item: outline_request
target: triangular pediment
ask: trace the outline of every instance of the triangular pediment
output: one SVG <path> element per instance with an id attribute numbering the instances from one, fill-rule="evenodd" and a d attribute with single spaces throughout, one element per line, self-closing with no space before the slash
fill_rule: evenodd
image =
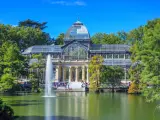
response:
<path id="1" fill-rule="evenodd" d="M 87 50 L 88 50 L 88 46 L 85 45 L 81 43 L 76 40 L 72 40 L 72 41 L 63 46 L 62 47 L 63 51 L 66 47 L 73 45 L 71 44 L 77 44 L 77 46 L 79 46 Z"/>

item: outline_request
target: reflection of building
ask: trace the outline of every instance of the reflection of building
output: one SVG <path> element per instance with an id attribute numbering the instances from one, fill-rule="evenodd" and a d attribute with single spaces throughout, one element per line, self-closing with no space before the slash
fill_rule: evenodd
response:
<path id="1" fill-rule="evenodd" d="M 77 21 L 69 28 L 65 35 L 64 42 L 66 44 L 59 46 L 61 45 L 44 45 L 34 46 L 30 47 L 23 52 L 24 55 L 29 55 L 42 53 L 44 56 L 48 54 L 51 54 L 54 66 L 56 66 L 55 69 L 55 77 L 56 81 L 60 81 L 79 82 L 84 81 L 89 82 L 88 64 L 92 56 L 99 54 L 100 55 L 104 57 L 104 65 L 119 65 L 125 68 L 129 67 L 131 65 L 131 61 L 129 57 L 130 55 L 129 51 L 129 47 L 128 45 L 118 44 L 114 44 L 110 45 L 106 44 L 106 45 L 97 44 L 93 44 L 91 43 L 91 39 L 88 31 L 84 24 L 79 21 Z"/>

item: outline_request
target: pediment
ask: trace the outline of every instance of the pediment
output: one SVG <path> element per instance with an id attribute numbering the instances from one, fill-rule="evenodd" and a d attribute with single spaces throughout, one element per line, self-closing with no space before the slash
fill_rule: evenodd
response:
<path id="1" fill-rule="evenodd" d="M 78 48 L 78 46 L 79 46 L 85 49 L 86 50 L 88 50 L 88 46 L 87 46 L 83 44 L 82 44 L 76 40 L 74 40 L 70 42 L 62 47 L 63 50 L 66 50 L 64 49 L 68 47 L 76 44 Z"/>

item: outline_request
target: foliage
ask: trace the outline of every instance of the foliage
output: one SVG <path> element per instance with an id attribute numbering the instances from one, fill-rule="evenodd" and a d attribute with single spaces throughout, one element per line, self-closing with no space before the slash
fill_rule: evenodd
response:
<path id="1" fill-rule="evenodd" d="M 10 89 L 15 89 L 13 88 L 19 86 L 15 81 L 21 76 L 28 76 L 28 70 L 29 66 L 28 63 L 29 63 L 27 58 L 21 55 L 21 52 L 25 49 L 29 47 L 34 45 L 51 44 L 53 40 L 50 38 L 49 34 L 46 33 L 42 31 L 46 26 L 47 23 L 46 22 L 42 22 L 42 23 L 31 20 L 27 19 L 29 20 L 19 22 L 19 26 L 16 27 L 9 25 L 0 24 L 0 70 L 0 83 L 1 81 L 0 87 L 1 89 L 0 90 L 7 91 Z M 38 69 L 42 66 L 37 65 L 39 64 L 39 63 L 35 64 L 33 64 L 35 65 L 30 67 Z M 38 74 L 39 70 L 35 75 L 38 80 L 39 81 L 41 70 Z M 38 81 L 38 85 L 39 87 L 39 83 Z M 41 58 L 37 59 L 40 60 Z"/>
<path id="2" fill-rule="evenodd" d="M 44 22 L 40 23 L 40 22 L 29 19 L 22 21 L 20 21 L 18 26 L 21 27 L 27 27 L 25 28 L 30 27 L 31 28 L 40 30 L 42 32 L 41 35 L 42 39 L 43 37 L 44 43 L 40 43 L 43 44 L 49 44 L 49 45 L 54 43 L 54 39 L 50 37 L 51 36 L 47 33 L 43 31 L 46 27 L 47 28 L 46 24 L 47 26 L 47 22 Z"/>
<path id="3" fill-rule="evenodd" d="M 95 55 L 97 56 L 93 56 L 89 64 L 89 68 L 90 78 L 89 77 L 90 81 L 90 86 L 89 86 L 91 90 L 98 90 L 98 89 L 100 85 L 100 76 L 101 72 L 100 71 L 102 67 L 103 59 L 103 57 L 99 55 Z"/>
<path id="4" fill-rule="evenodd" d="M 117 85 L 119 85 L 124 75 L 124 71 L 123 68 L 122 68 L 118 66 L 103 66 L 101 70 L 101 81 L 104 83 L 110 84 L 112 87 L 112 91 L 114 91 L 114 87 Z"/>
<path id="5" fill-rule="evenodd" d="M 60 34 L 56 39 L 55 44 L 58 45 L 63 45 L 64 43 L 64 33 L 60 33 Z"/>
<path id="6" fill-rule="evenodd" d="M 16 79 L 10 74 L 6 73 L 7 74 L 3 74 L 0 80 L 0 91 L 6 91 L 10 89 L 12 89 L 15 84 L 14 80 Z"/>
<path id="7" fill-rule="evenodd" d="M 14 112 L 12 108 L 4 103 L 0 97 L 0 120 L 13 120 Z"/>
<path id="8" fill-rule="evenodd" d="M 140 93 L 139 86 L 140 85 L 134 82 L 133 81 L 129 87 L 128 92 L 130 94 L 135 94 Z"/>
<path id="9" fill-rule="evenodd" d="M 26 67 L 27 69 L 27 61 L 25 57 L 21 55 L 20 50 L 19 52 L 18 46 L 14 43 L 7 41 L 3 43 L 1 47 L 0 45 L 0 54 L 1 52 L 0 61 L 0 67 L 1 65 L 0 70 L 0 91 L 6 91 L 10 89 L 14 89 L 12 88 L 14 87 L 16 83 L 15 80 L 20 76 L 23 74 L 23 75 L 27 74 Z"/>
<path id="10" fill-rule="evenodd" d="M 32 84 L 32 91 L 37 90 L 38 90 L 40 82 L 41 81 L 43 81 L 40 79 L 44 79 L 42 77 L 43 71 L 43 67 L 44 69 L 45 65 L 42 54 L 34 54 L 36 55 L 32 55 L 32 59 L 35 59 L 37 61 L 35 62 L 34 62 L 31 64 L 29 69 L 31 70 L 29 71 L 32 71 L 29 76 L 30 79 Z"/>
<path id="11" fill-rule="evenodd" d="M 4 42 L 1 47 L 0 49 L 1 53 L 1 60 L 0 64 L 2 65 L 1 71 L 2 69 L 1 73 L 9 73 L 13 75 L 14 76 L 18 76 L 23 73 L 24 73 L 24 70 L 27 66 L 27 61 L 25 57 L 21 55 L 21 54 L 19 50 L 17 45 L 12 43 L 13 42 Z"/>
<path id="12" fill-rule="evenodd" d="M 148 101 L 158 100 L 160 99 L 159 95 L 160 89 L 160 70 L 159 72 L 160 64 L 160 33 L 160 19 L 154 19 L 156 20 L 148 21 L 147 25 L 143 26 L 142 26 L 132 33 L 133 36 L 136 36 L 134 40 L 133 41 L 133 45 L 131 48 L 132 56 L 131 58 L 134 64 L 134 66 L 132 66 L 130 71 L 131 77 L 131 78 L 133 81 L 138 80 L 140 83 L 140 88 L 146 97 Z"/>
<path id="13" fill-rule="evenodd" d="M 123 32 L 119 32 L 117 35 L 113 34 L 100 33 L 96 33 L 96 34 L 92 36 L 92 42 L 95 44 L 121 44 L 125 43 L 125 41 L 127 38 L 127 33 Z"/>
<path id="14" fill-rule="evenodd" d="M 23 50 L 29 47 L 34 45 L 38 45 L 47 44 L 50 39 L 51 38 L 44 33 L 44 32 L 39 29 L 34 29 L 36 28 L 21 26 L 23 27 L 12 27 L 14 26 L 0 24 L 0 45 L 3 45 L 1 44 L 7 41 L 12 41 L 10 42 L 15 43 L 17 44 L 19 49 L 22 50 Z"/>
<path id="15" fill-rule="evenodd" d="M 41 30 L 44 30 L 47 26 L 46 27 L 47 22 L 44 22 L 40 23 L 40 22 L 29 19 L 22 21 L 20 21 L 18 26 L 22 27 L 22 26 L 36 28 L 37 30 L 37 28 Z"/>

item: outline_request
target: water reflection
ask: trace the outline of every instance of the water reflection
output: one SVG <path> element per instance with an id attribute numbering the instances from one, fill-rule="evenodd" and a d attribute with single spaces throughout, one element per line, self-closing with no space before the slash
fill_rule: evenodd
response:
<path id="1" fill-rule="evenodd" d="M 59 116 L 60 115 L 66 115 L 67 113 L 67 116 L 71 116 L 76 117 L 80 116 L 81 118 L 85 118 L 83 117 L 87 116 L 88 110 L 88 103 L 87 103 L 88 101 L 86 97 L 85 98 L 85 93 L 83 92 L 71 92 L 66 94 L 65 91 L 63 94 L 63 92 L 61 93 L 57 93 L 56 96 L 58 96 L 55 103 L 55 108 L 54 110 L 55 114 Z"/>
<path id="2" fill-rule="evenodd" d="M 53 110 L 54 106 L 52 104 L 52 98 L 50 97 L 47 98 L 46 96 L 45 101 L 45 120 L 54 120 L 52 118 L 53 114 Z"/>
<path id="3" fill-rule="evenodd" d="M 19 116 L 17 120 L 144 120 L 152 120 L 153 118 L 153 112 L 155 108 L 158 103 L 154 102 L 155 103 L 146 103 L 144 98 L 140 96 L 130 95 L 117 93 L 111 94 L 113 93 L 105 93 L 99 94 L 91 93 L 87 94 L 83 92 L 72 92 L 68 93 L 64 92 L 64 93 L 60 92 L 62 93 L 56 93 L 57 97 L 53 98 L 44 98 L 39 95 L 21 96 L 3 96 L 4 101 L 11 105 L 15 112 L 15 116 Z M 155 116 L 154 120 L 159 120 L 160 116 L 159 111 L 156 111 L 154 115 Z M 45 116 L 49 116 L 45 118 Z"/>

